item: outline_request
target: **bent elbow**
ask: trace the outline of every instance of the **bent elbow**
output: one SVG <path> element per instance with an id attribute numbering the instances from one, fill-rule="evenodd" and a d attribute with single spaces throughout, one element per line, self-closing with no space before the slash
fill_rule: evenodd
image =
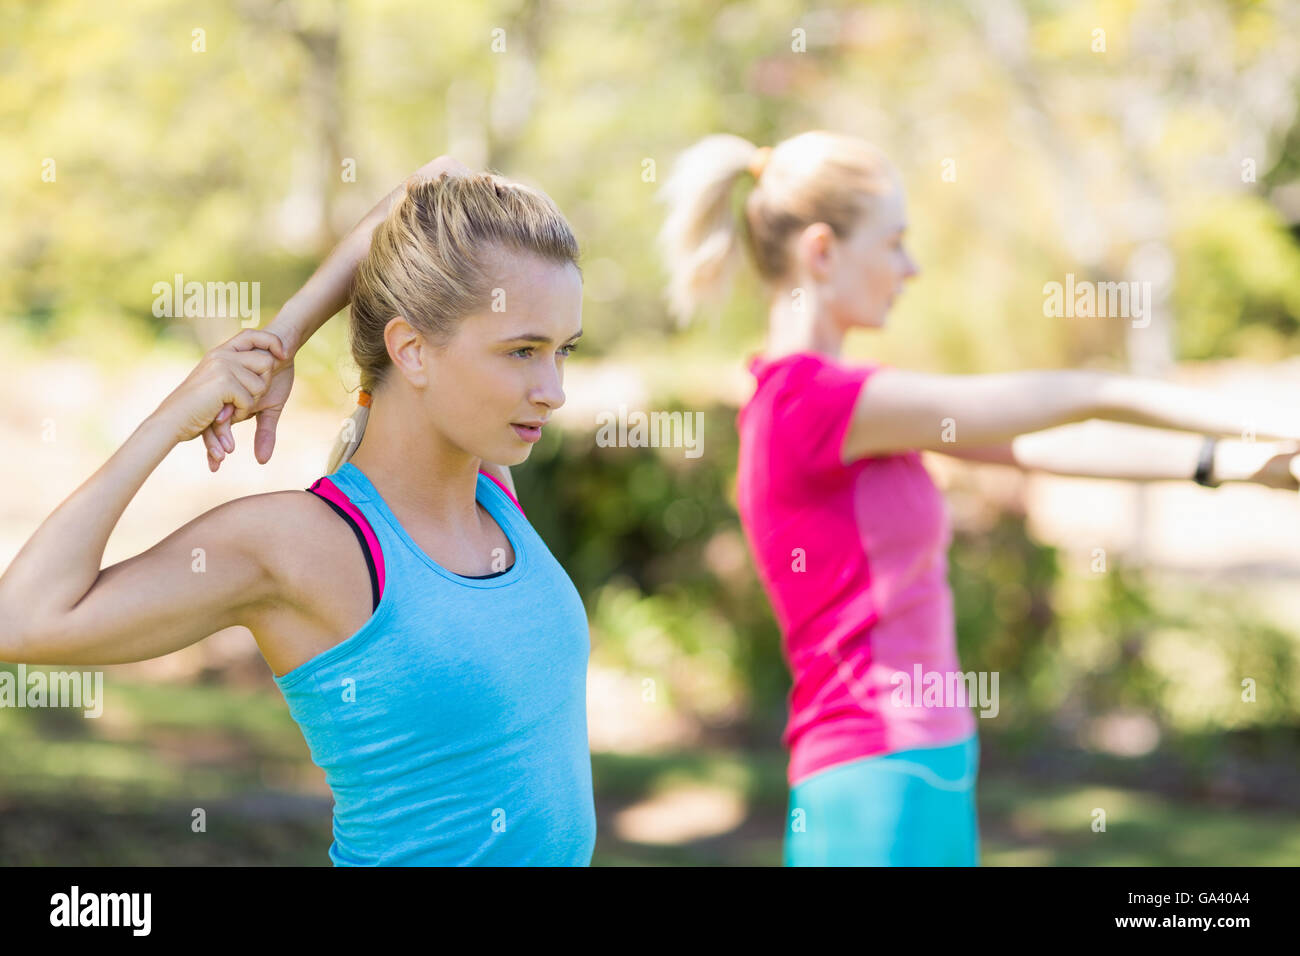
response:
<path id="1" fill-rule="evenodd" d="M 0 662 L 13 663 L 33 663 L 26 657 L 34 643 L 25 625 L 6 608 L 0 612 Z"/>
<path id="2" fill-rule="evenodd" d="M 0 660 L 9 663 L 34 665 L 67 663 L 57 650 L 62 644 L 57 632 L 48 626 L 21 615 L 5 614 L 4 624 L 0 626 Z"/>

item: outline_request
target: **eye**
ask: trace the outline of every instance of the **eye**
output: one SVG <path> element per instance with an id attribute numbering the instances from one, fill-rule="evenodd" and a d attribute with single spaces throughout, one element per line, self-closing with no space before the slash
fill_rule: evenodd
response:
<path id="1" fill-rule="evenodd" d="M 535 347 L 529 346 L 520 348 L 507 353 L 510 355 L 526 359 L 531 357 L 531 353 L 535 352 Z M 575 342 L 562 347 L 557 351 L 562 357 L 566 357 L 576 351 L 577 346 Z"/>

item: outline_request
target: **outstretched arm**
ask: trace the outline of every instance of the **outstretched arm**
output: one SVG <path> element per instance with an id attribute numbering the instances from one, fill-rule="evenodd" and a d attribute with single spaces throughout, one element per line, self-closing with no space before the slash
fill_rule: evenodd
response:
<path id="1" fill-rule="evenodd" d="M 918 449 L 950 453 L 955 448 L 999 445 L 1024 434 L 1093 419 L 1208 434 L 1226 438 L 1239 437 L 1249 428 L 1262 440 L 1300 441 L 1300 416 L 1295 411 L 1237 401 L 1203 390 L 1132 376 L 1082 370 L 1052 370 L 957 376 L 919 373 L 886 367 L 873 373 L 861 390 L 840 452 L 845 463 L 862 457 Z"/>
<path id="2" fill-rule="evenodd" d="M 1203 444 L 1203 436 L 1145 427 L 1095 420 L 1020 435 L 1011 441 L 981 446 L 939 447 L 929 449 L 959 459 L 1016 466 L 1022 469 L 1069 476 L 1121 479 L 1135 481 L 1192 480 Z M 1300 443 L 1221 440 L 1215 447 L 1211 472 L 1213 482 L 1249 482 L 1276 488 L 1297 489 L 1297 479 L 1293 469 L 1300 469 L 1296 454 Z"/>

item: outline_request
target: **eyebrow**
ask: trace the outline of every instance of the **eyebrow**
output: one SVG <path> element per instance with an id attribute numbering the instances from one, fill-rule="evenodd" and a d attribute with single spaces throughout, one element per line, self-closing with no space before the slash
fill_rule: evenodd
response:
<path id="1" fill-rule="evenodd" d="M 545 344 L 551 341 L 549 337 L 536 333 L 529 333 L 510 337 L 500 340 L 501 343 L 505 343 L 523 341 Z M 584 335 L 581 329 L 577 332 L 564 341 L 572 341 Z"/>

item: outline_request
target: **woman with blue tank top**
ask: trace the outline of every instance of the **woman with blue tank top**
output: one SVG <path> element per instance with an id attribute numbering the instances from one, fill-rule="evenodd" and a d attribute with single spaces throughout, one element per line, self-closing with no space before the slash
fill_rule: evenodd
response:
<path id="1" fill-rule="evenodd" d="M 103 467 L 45 521 L 0 579 L 0 660 L 34 663 L 117 663 L 161 656 L 234 624 L 252 631 L 335 799 L 330 860 L 336 865 L 588 865 L 596 838 L 586 717 L 587 619 L 576 588 L 529 523 L 512 492 L 508 466 L 524 462 L 550 416 L 563 402 L 563 363 L 581 332 L 581 284 L 577 243 L 563 216 L 546 195 L 491 173 L 473 174 L 447 157 L 423 168 L 370 213 L 266 330 L 244 330 L 211 352 Z M 229 425 L 257 414 L 256 456 L 269 459 L 278 416 L 291 385 L 293 352 L 341 305 L 340 294 L 351 300 L 351 352 L 360 369 L 362 393 L 322 476 L 307 489 L 244 497 L 210 510 L 140 555 L 100 571 L 107 536 L 144 480 L 175 444 L 203 435 L 212 471 L 234 447 Z M 195 573 L 195 548 L 203 548 L 203 573 Z"/>

